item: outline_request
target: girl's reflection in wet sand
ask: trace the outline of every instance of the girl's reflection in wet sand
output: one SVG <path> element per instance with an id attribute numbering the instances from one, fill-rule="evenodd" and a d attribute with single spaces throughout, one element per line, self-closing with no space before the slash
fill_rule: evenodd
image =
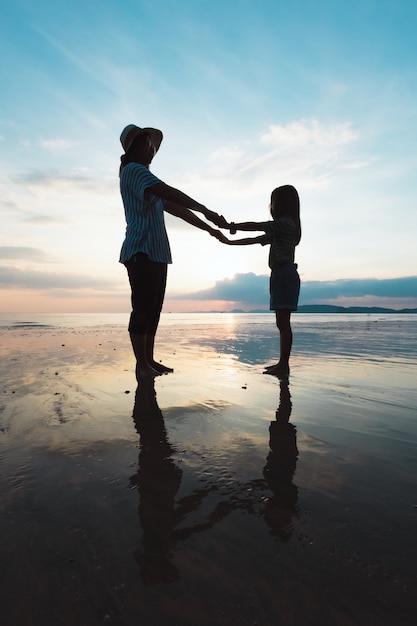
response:
<path id="1" fill-rule="evenodd" d="M 273 495 L 267 502 L 264 513 L 265 521 L 273 533 L 278 535 L 283 541 L 287 541 L 292 533 L 292 520 L 298 517 L 297 503 L 298 495 L 298 488 L 293 482 L 298 455 L 295 426 L 289 422 L 292 409 L 291 396 L 289 390 L 288 380 L 280 380 L 280 403 L 276 413 L 276 420 L 271 422 L 269 430 L 270 434 L 269 444 L 270 450 L 263 472 L 264 477 Z"/>

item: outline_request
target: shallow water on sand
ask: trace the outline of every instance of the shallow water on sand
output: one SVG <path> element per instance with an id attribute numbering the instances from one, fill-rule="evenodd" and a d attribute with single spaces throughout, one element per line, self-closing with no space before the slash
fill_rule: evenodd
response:
<path id="1" fill-rule="evenodd" d="M 137 386 L 133 372 L 133 360 L 125 329 L 116 318 L 99 324 L 42 324 L 34 318 L 23 325 L 7 324 L 1 329 L 0 450 L 0 526 L 3 548 L 0 607 L 1 625 L 192 624 L 286 624 L 406 625 L 415 623 L 417 483 L 417 394 L 416 390 L 417 324 L 416 316 L 294 316 L 294 347 L 289 385 L 263 374 L 263 365 L 276 359 L 277 337 L 270 315 L 164 317 L 158 339 L 158 356 L 176 372 Z"/>

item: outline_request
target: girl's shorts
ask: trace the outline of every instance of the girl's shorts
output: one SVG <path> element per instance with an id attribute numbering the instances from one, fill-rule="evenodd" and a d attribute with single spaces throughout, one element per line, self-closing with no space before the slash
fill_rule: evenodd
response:
<path id="1" fill-rule="evenodd" d="M 289 263 L 272 269 L 270 279 L 270 310 L 286 310 L 295 311 L 297 310 L 300 288 L 300 278 L 297 269 L 298 265 Z"/>

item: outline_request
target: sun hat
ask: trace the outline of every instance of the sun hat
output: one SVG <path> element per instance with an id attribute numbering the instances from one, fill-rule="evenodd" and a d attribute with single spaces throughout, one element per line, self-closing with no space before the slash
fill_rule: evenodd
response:
<path id="1" fill-rule="evenodd" d="M 120 136 L 120 140 L 123 148 L 126 153 L 131 146 L 134 140 L 138 136 L 142 134 L 148 134 L 155 149 L 157 151 L 159 148 L 163 138 L 163 134 L 160 130 L 153 128 L 141 128 L 133 124 L 128 124 L 123 130 Z"/>

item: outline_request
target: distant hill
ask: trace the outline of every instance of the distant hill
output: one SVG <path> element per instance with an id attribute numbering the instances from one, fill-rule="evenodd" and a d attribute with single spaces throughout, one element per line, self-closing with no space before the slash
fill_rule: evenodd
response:
<path id="1" fill-rule="evenodd" d="M 370 313 L 393 314 L 398 314 L 417 313 L 417 308 L 413 309 L 402 309 L 398 310 L 389 308 L 377 307 L 344 307 L 329 305 L 303 305 L 298 307 L 298 312 L 301 313 Z"/>
<path id="2" fill-rule="evenodd" d="M 345 307 L 324 304 L 320 305 L 302 305 L 298 307 L 297 313 L 318 313 L 322 314 L 329 313 L 335 314 L 336 313 L 365 313 L 372 314 L 370 313 L 383 314 L 417 314 L 417 308 L 411 309 L 399 309 L 401 310 L 379 307 Z M 273 313 L 269 310 L 265 309 L 258 309 L 246 311 L 239 309 L 235 309 L 229 312 L 232 313 Z"/>

